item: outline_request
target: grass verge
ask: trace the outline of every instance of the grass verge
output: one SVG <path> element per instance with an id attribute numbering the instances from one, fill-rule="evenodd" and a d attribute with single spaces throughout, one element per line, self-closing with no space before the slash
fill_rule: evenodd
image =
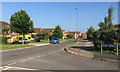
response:
<path id="1" fill-rule="evenodd" d="M 67 39 L 61 39 L 60 42 L 68 41 L 67 40 Z"/>
<path id="2" fill-rule="evenodd" d="M 67 49 L 71 49 L 73 47 L 78 45 L 81 41 L 77 42 L 79 43 L 75 43 L 70 45 L 65 48 Z"/>
<path id="3" fill-rule="evenodd" d="M 2 45 L 2 50 L 3 50 L 16 49 L 26 47 L 35 46 L 33 45 L 10 45 L 12 46 L 6 45 Z"/>

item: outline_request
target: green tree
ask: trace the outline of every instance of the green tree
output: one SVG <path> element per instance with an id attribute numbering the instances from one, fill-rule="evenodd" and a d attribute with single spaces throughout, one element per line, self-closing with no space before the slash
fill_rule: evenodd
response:
<path id="1" fill-rule="evenodd" d="M 105 24 L 102 22 L 101 21 L 98 25 L 100 28 L 100 30 L 105 30 Z"/>
<path id="2" fill-rule="evenodd" d="M 41 33 L 40 33 L 38 37 L 39 37 L 43 40 L 48 40 L 49 38 L 49 34 L 47 32 L 43 32 Z"/>
<path id="3" fill-rule="evenodd" d="M 14 13 L 16 14 L 11 15 L 10 22 L 10 24 L 11 30 L 17 33 L 22 34 L 22 40 L 25 34 L 26 34 L 34 32 L 33 23 L 34 22 L 30 20 L 30 18 L 27 13 L 23 10 L 19 11 Z M 24 40 L 23 39 L 22 41 L 22 44 L 24 44 Z"/>
<path id="4" fill-rule="evenodd" d="M 2 33 L 4 37 L 8 34 L 9 34 L 9 32 L 10 28 L 8 27 L 2 27 Z"/>
<path id="5" fill-rule="evenodd" d="M 108 27 L 110 30 L 113 26 L 113 22 L 112 24 L 113 17 L 112 19 L 113 15 L 113 7 L 111 6 L 108 10 Z"/>
<path id="6" fill-rule="evenodd" d="M 31 36 L 33 39 L 35 35 L 33 34 Z"/>
<path id="7" fill-rule="evenodd" d="M 93 34 L 95 30 L 93 27 L 90 27 L 87 32 L 87 38 L 89 39 L 93 39 Z"/>
<path id="8" fill-rule="evenodd" d="M 107 30 L 108 28 L 108 18 L 106 17 L 104 17 L 104 29 Z"/>
<path id="9" fill-rule="evenodd" d="M 52 37 L 54 38 L 58 38 L 62 39 L 63 37 L 63 35 L 61 27 L 58 25 L 57 25 L 54 30 Z"/>
<path id="10" fill-rule="evenodd" d="M 69 34 L 68 33 L 67 38 L 73 38 L 74 36 L 74 34 Z"/>

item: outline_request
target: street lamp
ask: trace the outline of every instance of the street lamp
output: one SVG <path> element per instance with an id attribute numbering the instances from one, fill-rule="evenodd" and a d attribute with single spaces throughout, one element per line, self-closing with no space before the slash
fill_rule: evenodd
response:
<path id="1" fill-rule="evenodd" d="M 77 44 L 78 42 L 78 33 L 77 35 L 78 31 L 78 7 L 75 8 L 77 12 L 76 15 L 76 28 L 77 40 Z"/>

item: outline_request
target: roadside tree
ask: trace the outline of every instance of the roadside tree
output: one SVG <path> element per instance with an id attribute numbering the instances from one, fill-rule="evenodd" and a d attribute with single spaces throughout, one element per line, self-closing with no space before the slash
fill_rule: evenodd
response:
<path id="1" fill-rule="evenodd" d="M 58 38 L 62 39 L 63 37 L 63 35 L 61 27 L 58 25 L 57 25 L 54 30 L 53 35 L 52 33 L 52 38 Z"/>
<path id="2" fill-rule="evenodd" d="M 73 38 L 74 36 L 74 34 L 69 34 L 68 33 L 67 38 Z"/>
<path id="3" fill-rule="evenodd" d="M 23 39 L 24 35 L 30 33 L 34 32 L 33 23 L 34 22 L 30 20 L 30 18 L 27 13 L 23 10 L 19 11 L 14 13 L 16 14 L 11 15 L 10 22 L 10 26 L 12 31 L 17 33 L 22 34 L 22 43 L 24 46 L 24 40 Z"/>
<path id="4" fill-rule="evenodd" d="M 95 30 L 93 27 L 90 27 L 87 32 L 87 38 L 89 39 L 93 39 L 93 34 Z"/>

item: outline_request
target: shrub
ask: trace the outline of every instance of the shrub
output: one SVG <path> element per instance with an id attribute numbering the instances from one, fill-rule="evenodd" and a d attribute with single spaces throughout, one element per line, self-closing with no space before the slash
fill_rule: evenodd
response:
<path id="1" fill-rule="evenodd" d="M 73 38 L 74 36 L 74 34 L 69 34 L 68 33 L 67 38 Z"/>
<path id="2" fill-rule="evenodd" d="M 35 35 L 33 34 L 31 36 L 33 39 Z"/>
<path id="3" fill-rule="evenodd" d="M 7 44 L 8 42 L 7 43 L 7 38 L 6 37 L 2 37 L 2 44 Z"/>

